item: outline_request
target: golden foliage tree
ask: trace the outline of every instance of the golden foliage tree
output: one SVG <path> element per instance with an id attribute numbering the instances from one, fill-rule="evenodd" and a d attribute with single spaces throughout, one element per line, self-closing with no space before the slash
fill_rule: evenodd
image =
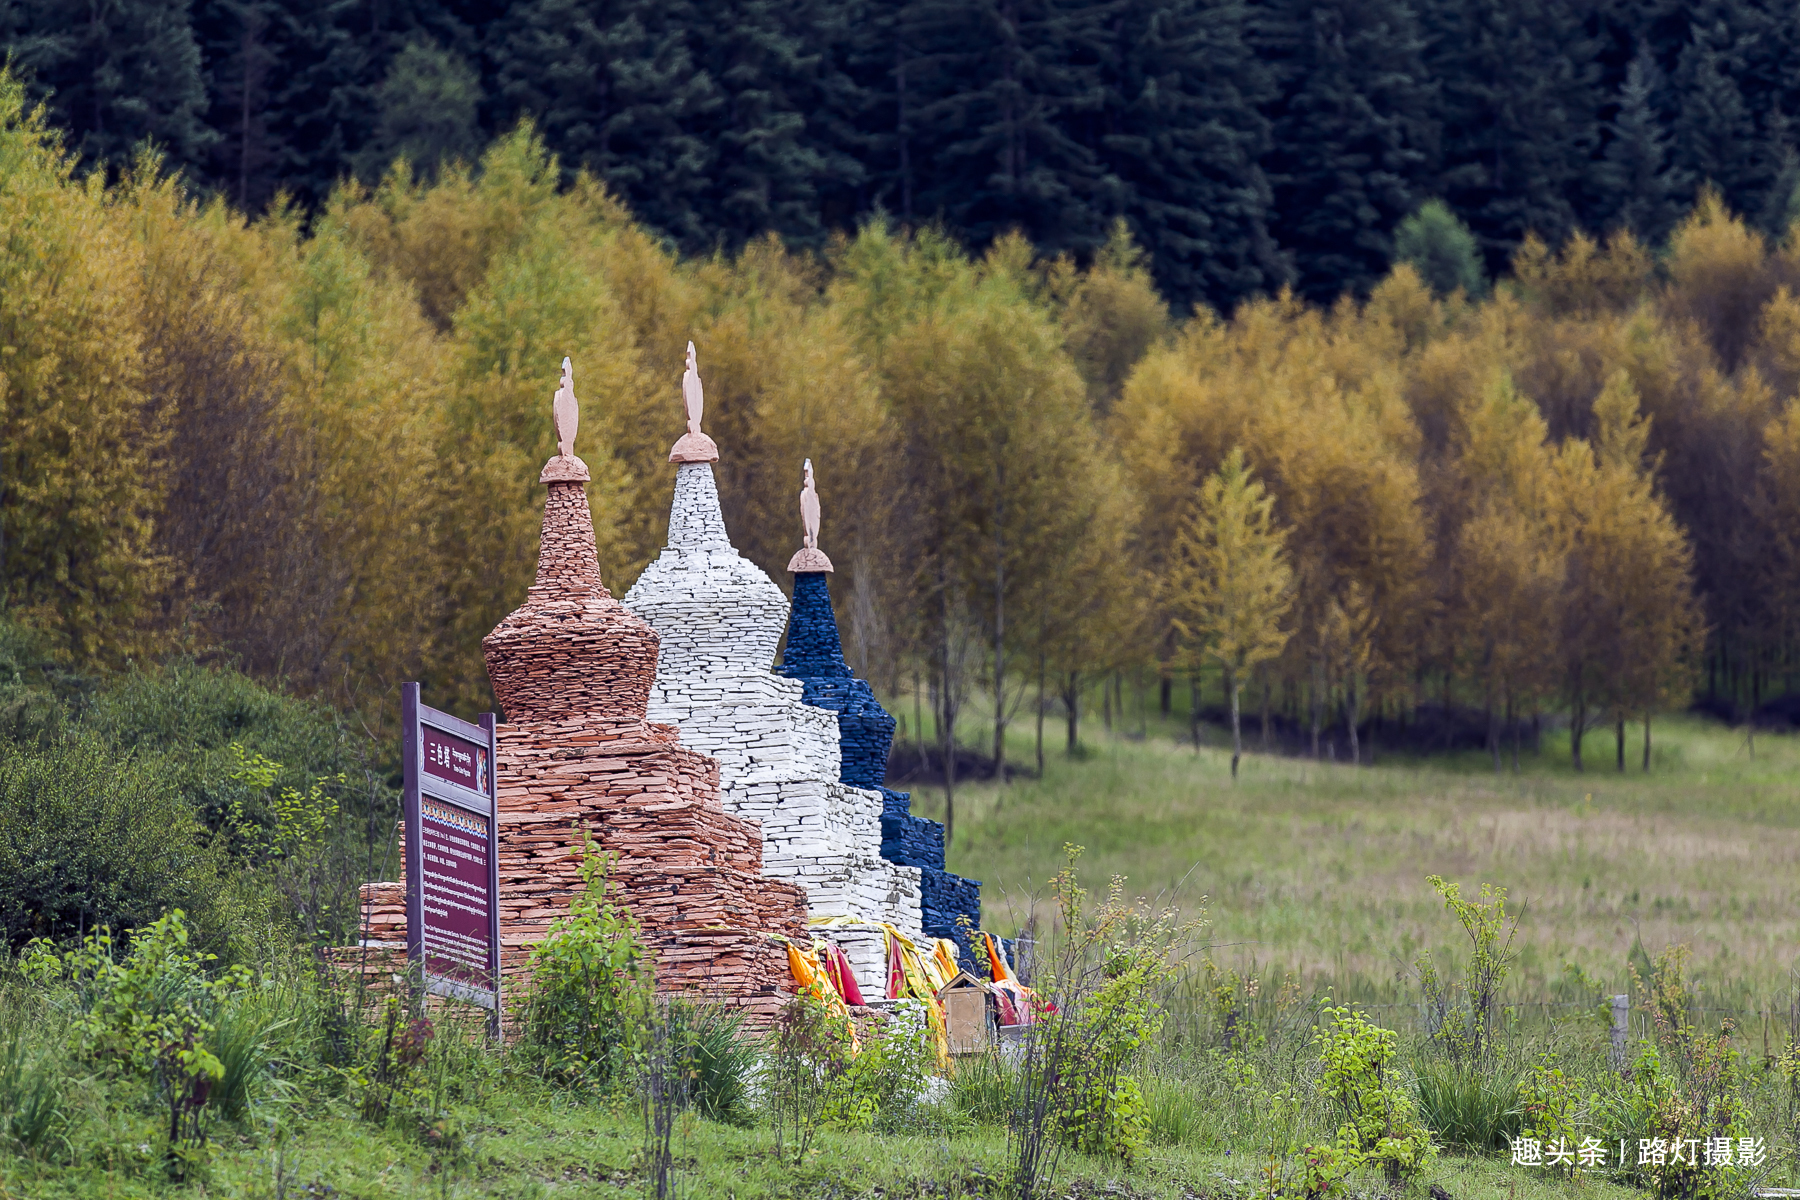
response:
<path id="1" fill-rule="evenodd" d="M 1231 771 L 1235 782 L 1242 750 L 1240 706 L 1241 691 L 1251 669 L 1280 655 L 1289 637 L 1280 625 L 1290 609 L 1293 574 L 1285 558 L 1286 533 L 1273 522 L 1273 501 L 1248 469 L 1242 450 L 1234 447 L 1216 472 L 1205 480 L 1179 529 L 1166 585 L 1178 639 L 1193 666 L 1206 657 L 1220 665 L 1230 709 L 1233 743 Z"/>

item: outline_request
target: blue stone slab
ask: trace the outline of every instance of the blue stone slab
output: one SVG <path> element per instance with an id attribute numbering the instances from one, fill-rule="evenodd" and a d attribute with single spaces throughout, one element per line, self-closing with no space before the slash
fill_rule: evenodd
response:
<path id="1" fill-rule="evenodd" d="M 939 823 L 910 814 L 910 795 L 885 787 L 886 768 L 896 727 L 895 719 L 877 702 L 867 682 L 856 677 L 846 662 L 824 572 L 795 573 L 795 586 L 783 659 L 776 672 L 803 683 L 803 702 L 838 713 L 842 766 L 840 780 L 847 785 L 880 792 L 884 799 L 881 827 L 883 859 L 897 864 L 922 868 L 922 923 L 927 936 L 957 939 L 966 966 L 972 966 L 969 947 L 964 945 L 957 919 L 964 916 L 971 928 L 980 928 L 979 882 L 960 878 L 945 871 L 944 827 Z"/>

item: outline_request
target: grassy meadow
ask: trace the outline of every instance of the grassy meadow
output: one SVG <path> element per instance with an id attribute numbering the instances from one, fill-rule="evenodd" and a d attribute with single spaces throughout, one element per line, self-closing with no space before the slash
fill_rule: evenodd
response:
<path id="1" fill-rule="evenodd" d="M 1206 726 L 1196 755 L 1183 722 L 1151 720 L 1129 736 L 1086 723 L 1080 757 L 1063 753 L 1060 725 L 1049 728 L 1044 776 L 959 785 L 951 870 L 982 880 L 986 927 L 1010 933 L 1043 904 L 1043 883 L 1061 866 L 1065 842 L 1082 844 L 1084 876 L 1125 875 L 1131 892 L 1207 912 L 1206 950 L 1218 964 L 1273 979 L 1292 972 L 1308 990 L 1330 984 L 1341 998 L 1404 1002 L 1415 997 L 1405 978 L 1421 950 L 1461 957 L 1467 943 L 1425 878 L 1440 873 L 1473 894 L 1483 882 L 1504 886 L 1521 919 L 1512 996 L 1525 1001 L 1564 995 L 1571 962 L 1614 992 L 1627 990 L 1627 959 L 1639 942 L 1650 956 L 1675 943 L 1692 948 L 1691 973 L 1714 999 L 1741 1009 L 1788 1009 L 1800 941 L 1800 736 L 1746 733 L 1694 717 L 1665 718 L 1654 727 L 1651 771 L 1641 771 L 1641 730 L 1628 730 L 1625 774 L 1615 772 L 1612 733 L 1589 735 L 1585 774 L 1570 767 L 1566 732 L 1545 734 L 1543 753 L 1523 755 L 1520 774 L 1496 773 L 1485 753 L 1411 759 L 1380 757 L 1374 767 L 1247 753 L 1236 786 L 1229 779 L 1229 734 Z M 1030 725 L 1014 724 L 1008 752 L 1015 763 L 1034 763 Z M 916 787 L 914 811 L 943 819 L 942 788 Z"/>

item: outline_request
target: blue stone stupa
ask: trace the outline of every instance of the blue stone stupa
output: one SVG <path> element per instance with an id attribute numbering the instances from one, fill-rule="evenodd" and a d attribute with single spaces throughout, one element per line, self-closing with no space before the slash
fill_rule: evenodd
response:
<path id="1" fill-rule="evenodd" d="M 845 660 L 828 587 L 829 559 L 817 549 L 818 505 L 810 460 L 806 461 L 801 503 L 806 532 L 805 545 L 787 565 L 795 580 L 783 659 L 776 672 L 803 684 L 802 702 L 837 713 L 841 754 L 841 783 L 879 792 L 883 798 L 881 856 L 892 864 L 921 868 L 921 925 L 926 936 L 956 939 L 968 967 L 971 953 L 959 917 L 972 929 L 980 927 L 979 881 L 961 878 L 945 870 L 944 825 L 910 814 L 910 794 L 885 787 L 886 770 L 897 722 L 878 702 L 867 682 L 855 676 Z"/>

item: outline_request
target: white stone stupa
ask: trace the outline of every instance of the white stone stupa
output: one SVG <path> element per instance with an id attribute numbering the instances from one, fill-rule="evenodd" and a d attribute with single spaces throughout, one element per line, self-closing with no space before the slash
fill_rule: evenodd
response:
<path id="1" fill-rule="evenodd" d="M 692 343 L 682 387 L 688 408 L 688 431 L 670 453 L 678 466 L 666 546 L 624 597 L 625 606 L 659 632 L 661 652 L 649 704 L 649 720 L 678 725 L 683 743 L 717 758 L 726 811 L 762 823 L 764 875 L 803 886 L 812 916 L 889 922 L 911 939 L 921 937 L 920 870 L 888 862 L 880 856 L 882 796 L 839 782 L 841 763 L 837 714 L 802 702 L 803 685 L 771 670 L 788 619 L 789 601 L 767 574 L 735 551 L 725 529 L 711 464 L 718 459 L 717 447 L 699 428 L 703 401 Z M 868 953 L 851 956 L 859 986 L 885 996 L 885 959 Z"/>

